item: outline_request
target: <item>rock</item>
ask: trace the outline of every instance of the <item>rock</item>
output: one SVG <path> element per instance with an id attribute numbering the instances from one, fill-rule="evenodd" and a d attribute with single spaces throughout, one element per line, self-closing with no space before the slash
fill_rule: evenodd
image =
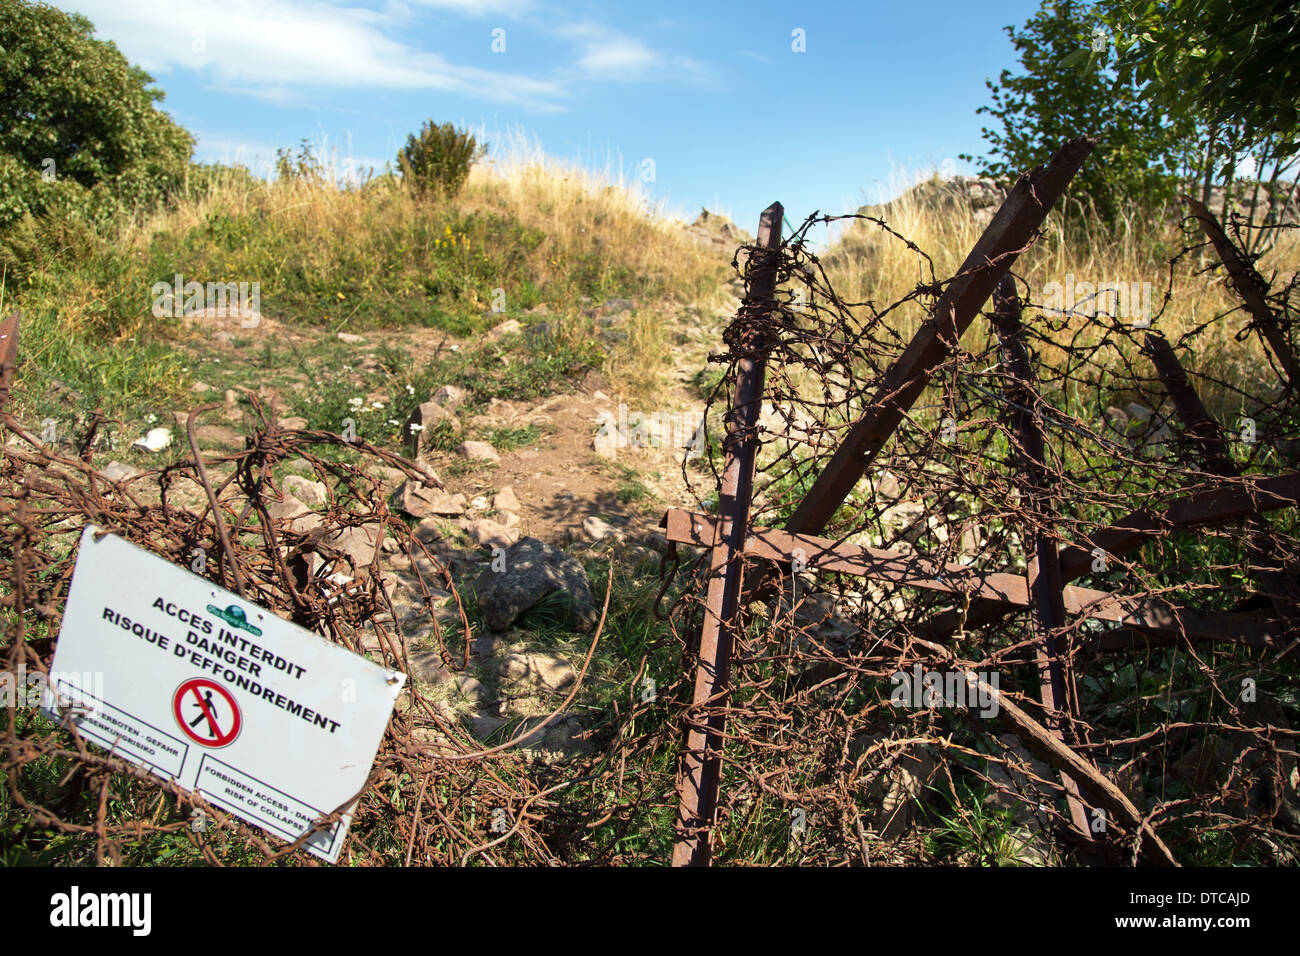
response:
<path id="1" fill-rule="evenodd" d="M 586 732 L 579 718 L 571 714 L 558 714 L 537 733 L 522 741 L 521 746 L 530 751 L 539 753 L 542 759 L 571 757 L 589 754 L 592 750 L 592 743 L 586 739 Z M 516 734 L 525 733 L 527 729 L 540 726 L 547 717 L 539 717 L 523 721 Z"/>
<path id="2" fill-rule="evenodd" d="M 242 433 L 227 426 L 211 424 L 205 424 L 196 426 L 195 437 L 203 441 L 209 442 L 226 447 L 241 447 L 244 443 L 244 437 Z"/>
<path id="3" fill-rule="evenodd" d="M 285 461 L 282 466 L 285 471 L 291 473 L 306 476 L 314 475 L 314 469 L 307 460 L 300 457 L 297 457 L 292 459 Z"/>
<path id="4" fill-rule="evenodd" d="M 924 505 L 917 501 L 899 501 L 884 510 L 881 514 L 881 521 L 886 529 L 901 536 L 905 540 L 915 544 L 928 528 Z"/>
<path id="5" fill-rule="evenodd" d="M 1126 434 L 1129 426 L 1130 418 L 1125 411 L 1114 406 L 1109 406 L 1105 411 L 1105 415 L 1107 422 L 1111 429 L 1121 435 Z"/>
<path id="6" fill-rule="evenodd" d="M 462 519 L 462 528 L 475 543 L 483 547 L 499 548 L 507 548 L 518 539 L 518 533 L 507 526 L 487 518 L 480 518 L 474 520 Z"/>
<path id="7" fill-rule="evenodd" d="M 456 449 L 459 454 L 471 460 L 481 460 L 495 463 L 500 461 L 500 456 L 490 443 L 478 441 L 465 441 Z"/>
<path id="8" fill-rule="evenodd" d="M 530 689 L 553 693 L 567 693 L 572 690 L 577 677 L 577 671 L 567 660 L 549 653 L 512 653 L 502 661 L 502 679 L 513 684 L 526 684 Z"/>
<path id="9" fill-rule="evenodd" d="M 471 733 L 480 741 L 487 741 L 509 721 L 505 719 L 485 712 L 475 712 L 468 715 L 468 720 Z"/>
<path id="10" fill-rule="evenodd" d="M 456 517 L 463 514 L 466 508 L 466 497 L 461 493 L 449 494 L 444 490 L 408 478 L 395 495 L 396 507 L 415 518 L 423 518 L 436 515 Z"/>
<path id="11" fill-rule="evenodd" d="M 450 675 L 444 666 L 438 652 L 433 650 L 427 650 L 409 653 L 408 657 L 411 666 L 412 676 L 422 681 L 435 685 L 440 684 L 448 680 Z"/>
<path id="12" fill-rule="evenodd" d="M 491 698 L 483 684 L 474 677 L 464 674 L 459 674 L 454 677 L 454 681 L 459 692 L 468 699 L 476 703 L 485 703 L 490 702 Z"/>
<path id="13" fill-rule="evenodd" d="M 499 491 L 493 498 L 493 506 L 495 510 L 500 511 L 517 513 L 521 511 L 522 507 L 514 491 L 512 486 L 506 486 Z"/>
<path id="14" fill-rule="evenodd" d="M 224 393 L 224 404 L 228 407 L 234 407 L 238 405 L 240 398 L 240 393 L 234 389 L 226 389 Z"/>
<path id="15" fill-rule="evenodd" d="M 509 319 L 492 328 L 489 333 L 490 338 L 497 338 L 505 335 L 519 333 L 522 328 L 522 324 L 515 319 Z"/>
<path id="16" fill-rule="evenodd" d="M 411 457 L 422 459 L 431 448 L 441 429 L 450 428 L 451 432 L 458 435 L 461 430 L 461 423 L 451 411 L 434 401 L 429 401 L 420 404 L 408 418 L 403 428 Z"/>
<path id="17" fill-rule="evenodd" d="M 292 474 L 285 477 L 282 482 L 283 489 L 308 507 L 315 508 L 325 507 L 328 503 L 328 490 L 322 482 L 313 481 L 301 476 Z"/>
<path id="18" fill-rule="evenodd" d="M 1257 691 L 1257 701 L 1241 704 L 1244 726 L 1267 727 L 1271 743 L 1252 733 L 1210 733 L 1202 740 L 1194 741 L 1186 752 L 1169 766 L 1169 775 L 1199 794 L 1222 794 L 1214 800 L 1216 809 L 1240 818 L 1259 816 L 1293 830 L 1300 829 L 1300 769 L 1292 747 L 1270 731 L 1274 729 L 1290 731 L 1290 725 L 1277 701 L 1263 691 Z"/>
<path id="19" fill-rule="evenodd" d="M 648 548 L 660 554 L 667 554 L 670 543 L 666 535 L 661 532 L 652 530 L 646 533 L 642 540 Z"/>
<path id="20" fill-rule="evenodd" d="M 439 519 L 432 517 L 425 517 L 417 523 L 412 532 L 413 536 L 424 545 L 431 547 L 443 538 L 442 523 Z"/>
<path id="21" fill-rule="evenodd" d="M 927 746 L 917 746 L 903 751 L 884 767 L 867 773 L 862 780 L 867 791 L 866 805 L 872 808 L 866 818 L 866 825 L 884 839 L 895 840 L 904 835 L 917 820 L 920 802 L 938 770 L 934 755 Z M 869 734 L 863 734 L 855 738 L 850 748 L 850 753 L 860 752 L 875 741 Z"/>
<path id="22" fill-rule="evenodd" d="M 157 453 L 170 445 L 172 438 L 172 433 L 170 429 L 163 427 L 159 427 L 150 430 L 144 437 L 133 442 L 133 448 L 152 453 Z"/>
<path id="23" fill-rule="evenodd" d="M 593 449 L 597 457 L 608 460 L 617 460 L 617 447 L 615 442 L 611 439 L 598 436 L 593 442 Z"/>
<path id="24" fill-rule="evenodd" d="M 566 622 L 575 630 L 586 632 L 593 629 L 599 618 L 586 574 L 577 559 L 535 538 L 525 537 L 509 547 L 504 554 L 504 571 L 485 570 L 477 579 L 475 589 L 486 628 L 497 631 L 506 630 L 522 615 L 545 597 L 557 591 L 564 592 L 567 597 L 565 612 Z"/>
<path id="25" fill-rule="evenodd" d="M 129 465 L 120 462 L 112 461 L 105 468 L 99 471 L 99 474 L 110 481 L 117 482 L 124 481 L 137 476 L 143 472 Z"/>
<path id="26" fill-rule="evenodd" d="M 997 738 L 1005 749 L 1005 764 L 989 762 L 984 772 L 991 785 L 983 800 L 984 807 L 1010 812 L 1012 820 L 1017 824 L 1043 836 L 1041 819 L 1042 813 L 1036 812 L 1040 803 L 1050 806 L 1054 799 L 1051 788 L 1058 777 L 1052 767 L 1032 754 L 1028 750 L 1015 734 L 1005 733 Z"/>
<path id="27" fill-rule="evenodd" d="M 278 423 L 280 427 L 290 430 L 303 430 L 307 428 L 308 422 L 306 418 L 302 417 L 288 417 L 279 419 Z"/>
<path id="28" fill-rule="evenodd" d="M 615 315 L 631 311 L 636 307 L 632 300 L 624 298 L 612 298 L 605 301 L 602 308 L 606 315 Z"/>
<path id="29" fill-rule="evenodd" d="M 496 520 L 507 528 L 512 530 L 521 524 L 521 520 L 518 514 L 510 511 L 498 511 Z"/>
<path id="30" fill-rule="evenodd" d="M 308 513 L 312 510 L 304 503 L 288 492 L 283 492 L 279 499 L 272 500 L 267 503 L 267 510 L 270 517 L 274 520 L 289 520 Z"/>
<path id="31" fill-rule="evenodd" d="M 195 382 L 191 387 L 191 391 L 197 393 L 203 393 L 211 390 L 212 387 L 202 382 Z"/>
<path id="32" fill-rule="evenodd" d="M 595 515 L 584 518 L 582 525 L 584 534 L 593 541 L 600 541 L 612 537 L 619 538 L 619 532 L 607 522 Z"/>
<path id="33" fill-rule="evenodd" d="M 485 496 L 475 496 L 469 503 L 469 509 L 480 511 L 486 510 L 489 506 L 489 502 Z"/>
<path id="34" fill-rule="evenodd" d="M 877 497 L 895 501 L 902 497 L 901 486 L 896 476 L 887 471 L 883 471 L 874 477 L 872 484 L 874 493 Z"/>
<path id="35" fill-rule="evenodd" d="M 338 340 L 346 344 L 356 345 L 365 343 L 365 338 L 356 334 L 344 332 L 340 332 L 336 334 Z"/>
<path id="36" fill-rule="evenodd" d="M 448 409 L 453 410 L 464 402 L 468 396 L 465 389 L 449 384 L 444 384 L 431 394 L 431 400 Z"/>
<path id="37" fill-rule="evenodd" d="M 354 571 L 358 575 L 373 562 L 381 525 L 373 523 L 363 525 L 340 528 L 324 536 L 321 540 L 322 544 L 339 552 L 348 558 Z"/>
<path id="38" fill-rule="evenodd" d="M 1130 421 L 1146 422 L 1152 418 L 1153 410 L 1137 402 L 1129 402 L 1125 410 Z"/>

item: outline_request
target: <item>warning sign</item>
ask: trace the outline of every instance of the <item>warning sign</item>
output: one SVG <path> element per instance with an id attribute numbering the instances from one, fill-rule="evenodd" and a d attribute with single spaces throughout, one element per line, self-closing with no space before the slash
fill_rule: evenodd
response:
<path id="1" fill-rule="evenodd" d="M 310 832 L 305 848 L 332 863 L 339 858 L 350 819 L 350 801 L 363 787 L 405 676 L 385 669 L 117 537 L 88 527 L 83 534 L 53 664 L 61 679 L 47 692 L 45 707 L 55 719 L 69 721 L 86 738 L 282 838 L 291 842 Z M 337 823 L 326 827 L 321 821 L 338 811 Z"/>
<path id="2" fill-rule="evenodd" d="M 227 746 L 238 737 L 241 726 L 241 716 L 234 698 L 226 688 L 208 678 L 195 678 L 185 681 L 177 690 L 174 698 L 173 711 L 181 730 L 194 741 L 208 747 L 217 748 Z"/>

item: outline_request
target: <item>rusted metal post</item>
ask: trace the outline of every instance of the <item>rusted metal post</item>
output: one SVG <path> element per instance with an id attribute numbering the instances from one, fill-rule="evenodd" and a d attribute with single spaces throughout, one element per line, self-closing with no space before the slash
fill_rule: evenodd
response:
<path id="1" fill-rule="evenodd" d="M 1224 477 L 1240 477 L 1241 471 L 1229 453 L 1227 440 L 1220 426 L 1211 416 L 1188 379 L 1186 373 L 1168 342 L 1161 336 L 1150 332 L 1145 338 L 1145 350 L 1151 358 L 1158 374 L 1170 395 L 1187 434 L 1198 446 L 1206 470 Z M 1296 607 L 1300 599 L 1300 586 L 1294 574 L 1264 569 L 1279 566 L 1267 523 L 1258 516 L 1252 516 L 1246 521 L 1250 533 L 1246 543 L 1247 552 L 1270 601 L 1284 620 L 1296 616 Z"/>
<path id="2" fill-rule="evenodd" d="M 1040 399 L 1035 388 L 1033 371 L 1021 321 L 1021 307 L 1013 277 L 1006 275 L 994 293 L 994 322 L 1005 366 L 1010 375 L 1005 389 L 1019 443 L 1024 471 L 1028 480 L 1028 507 L 1031 515 L 1043 528 L 1054 521 L 1046 457 L 1046 445 Z M 1034 550 L 1028 559 L 1026 576 L 1035 629 L 1039 639 L 1034 652 L 1040 685 L 1040 697 L 1047 714 L 1046 725 L 1066 743 L 1078 742 L 1072 726 L 1077 709 L 1077 693 L 1059 634 L 1067 621 L 1057 543 L 1041 530 L 1034 537 Z M 1073 778 L 1060 774 L 1071 819 L 1080 836 L 1091 840 L 1088 816 Z"/>
<path id="3" fill-rule="evenodd" d="M 1011 609 L 1030 608 L 1031 599 L 1025 574 L 983 570 L 969 565 L 936 561 L 919 556 L 752 525 L 744 541 L 744 553 L 756 560 L 790 564 L 795 548 L 802 552 L 808 570 L 853 575 L 936 592 L 986 600 Z M 1066 613 L 1187 639 L 1209 642 L 1239 642 L 1256 648 L 1282 648 L 1285 623 L 1248 613 L 1216 611 L 1177 605 L 1156 596 L 1119 594 L 1067 585 L 1062 593 Z M 669 541 L 707 549 L 720 539 L 723 520 L 711 515 L 670 508 L 661 524 Z"/>
<path id="4" fill-rule="evenodd" d="M 1287 339 L 1266 299 L 1268 285 L 1250 263 L 1248 259 L 1227 236 L 1221 225 L 1203 204 L 1188 196 L 1182 197 L 1212 244 L 1232 280 L 1233 287 L 1241 297 L 1257 328 L 1282 367 L 1292 387 L 1300 387 L 1300 367 Z"/>
<path id="5" fill-rule="evenodd" d="M 734 641 L 732 626 L 743 581 L 743 555 L 752 495 L 754 469 L 759 443 L 757 428 L 764 389 L 766 353 L 771 344 L 761 325 L 772 306 L 783 220 L 783 206 L 775 202 L 761 214 L 756 246 L 770 253 L 752 263 L 749 290 L 741 313 L 750 325 L 742 332 L 741 349 L 747 354 L 737 362 L 737 379 L 725 437 L 725 461 L 717 510 L 721 520 L 713 539 L 709 580 L 692 707 L 687 716 L 688 731 L 677 779 L 679 806 L 672 862 L 674 866 L 706 866 L 711 858 L 710 832 L 717 804 L 731 654 Z"/>
<path id="6" fill-rule="evenodd" d="M 20 313 L 15 313 L 0 322 L 0 413 L 4 413 L 12 384 L 13 375 L 16 367 Z"/>
<path id="7" fill-rule="evenodd" d="M 948 358 L 979 311 L 1020 253 L 1031 243 L 1041 223 L 1096 144 L 1091 138 L 1077 138 L 1066 143 L 1046 166 L 1038 167 L 1020 178 L 913 339 L 886 372 L 863 417 L 850 428 L 844 440 L 785 526 L 788 531 L 819 533 L 868 468 L 927 385 L 933 370 Z"/>
<path id="8" fill-rule="evenodd" d="M 1182 530 L 1259 515 L 1266 512 L 1300 505 L 1300 471 L 1281 475 L 1232 483 L 1183 496 L 1172 501 L 1160 512 L 1141 510 L 1130 513 L 1111 525 L 1087 535 L 1087 546 L 1069 545 L 1059 550 L 1062 580 L 1067 583 L 1089 573 L 1095 557 L 1092 549 L 1097 548 L 1111 556 L 1122 557 L 1172 530 Z M 946 610 L 936 615 L 925 628 L 929 640 L 944 640 L 960 627 L 971 630 L 999 622 L 1011 610 L 1004 602 L 973 600 L 969 612 Z"/>

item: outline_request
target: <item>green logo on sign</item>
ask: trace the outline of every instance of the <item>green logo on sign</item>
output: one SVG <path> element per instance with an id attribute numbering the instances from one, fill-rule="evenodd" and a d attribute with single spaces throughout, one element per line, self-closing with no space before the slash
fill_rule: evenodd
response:
<path id="1" fill-rule="evenodd" d="M 243 609 L 234 604 L 223 610 L 211 604 L 207 606 L 207 611 L 218 617 L 233 627 L 245 629 L 255 636 L 261 636 L 261 629 L 249 623 Z"/>

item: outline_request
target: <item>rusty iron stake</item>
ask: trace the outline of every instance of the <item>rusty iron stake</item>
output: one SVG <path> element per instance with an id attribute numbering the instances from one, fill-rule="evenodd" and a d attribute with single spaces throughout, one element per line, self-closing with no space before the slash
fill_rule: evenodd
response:
<path id="1" fill-rule="evenodd" d="M 17 353 L 20 313 L 17 312 L 0 322 L 0 413 L 5 410 L 17 362 Z"/>
<path id="2" fill-rule="evenodd" d="M 1266 478 L 1253 478 L 1248 482 L 1234 482 L 1174 499 L 1161 512 L 1153 513 L 1145 509 L 1129 513 L 1114 524 L 1086 535 L 1087 546 L 1070 545 L 1059 550 L 1062 580 L 1067 583 L 1089 573 L 1094 559 L 1091 548 L 1099 548 L 1110 556 L 1123 557 L 1171 530 L 1183 530 L 1252 516 L 1300 504 L 1300 471 Z M 949 609 L 936 614 L 925 629 L 929 640 L 943 640 L 960 628 L 974 630 L 1000 621 L 1012 609 L 997 601 L 975 600 L 967 613 Z"/>
<path id="3" fill-rule="evenodd" d="M 888 368 L 864 415 L 855 424 L 784 527 L 791 532 L 819 533 L 871 464 L 925 388 L 934 369 L 951 355 L 959 340 L 1004 275 L 1027 246 L 1053 206 L 1095 145 L 1095 140 L 1081 136 L 1066 143 L 1045 166 L 1038 167 L 1020 178 L 918 331 L 903 352 Z"/>
<path id="4" fill-rule="evenodd" d="M 1206 470 L 1223 477 L 1240 477 L 1241 471 L 1229 453 L 1226 436 L 1203 404 L 1168 342 L 1159 334 L 1150 333 L 1145 338 L 1145 348 L 1173 401 L 1186 432 L 1198 446 Z M 1300 586 L 1295 575 L 1280 571 L 1264 570 L 1279 565 L 1267 523 L 1259 515 L 1247 518 L 1249 533 L 1246 546 L 1251 562 L 1258 569 L 1258 578 L 1275 609 L 1283 620 L 1296 617 L 1296 606 L 1300 601 Z"/>
<path id="5" fill-rule="evenodd" d="M 1292 388 L 1300 386 L 1300 367 L 1287 339 L 1265 297 L 1269 286 L 1251 264 L 1249 260 L 1227 236 L 1221 225 L 1203 204 L 1189 196 L 1182 196 L 1185 202 L 1211 242 L 1232 280 L 1233 287 L 1242 298 L 1255 325 L 1282 367 Z"/>
<path id="6" fill-rule="evenodd" d="M 743 554 L 752 496 L 755 461 L 760 444 L 757 429 L 764 388 L 766 352 L 771 343 L 760 327 L 748 328 L 741 346 L 749 354 L 737 362 L 737 381 L 725 439 L 725 462 L 718 502 L 719 523 L 713 537 L 709 580 L 692 707 L 687 716 L 687 735 L 677 779 L 679 805 L 672 861 L 674 866 L 707 866 L 711 858 L 711 831 L 718 798 L 725 719 L 722 710 L 726 702 L 733 642 L 732 620 L 736 612 L 743 576 Z M 772 307 L 776 278 L 776 256 L 756 262 L 743 310 L 751 319 L 766 315 Z M 775 202 L 761 214 L 756 245 L 774 253 L 782 244 L 783 206 Z"/>
<path id="7" fill-rule="evenodd" d="M 1078 743 L 1072 720 L 1078 712 L 1077 692 L 1059 634 L 1067 621 L 1057 543 L 1045 533 L 1035 534 L 1034 549 L 1027 563 L 1026 579 L 1038 641 L 1035 648 L 1035 661 L 1039 676 L 1040 697 L 1047 714 L 1046 726 L 1068 744 Z M 1027 502 L 1031 515 L 1042 525 L 1050 525 L 1054 519 L 1046 458 L 1046 436 L 1030 358 L 1025 342 L 1015 279 L 1007 274 L 994 292 L 994 324 L 1009 377 L 1005 389 L 1021 448 L 1022 462 L 1029 484 Z M 1076 782 L 1066 773 L 1059 774 L 1075 831 L 1086 840 L 1092 840 L 1087 809 L 1081 800 Z"/>
<path id="8" fill-rule="evenodd" d="M 1025 574 L 983 570 L 969 565 L 946 563 L 900 552 L 839 542 L 826 538 L 755 526 L 742 543 L 745 554 L 756 559 L 789 564 L 795 548 L 803 552 L 808 570 L 847 574 L 921 589 L 990 601 L 1007 610 L 1029 608 L 1031 600 Z M 1066 613 L 1197 641 L 1242 643 L 1253 647 L 1279 649 L 1286 624 L 1258 614 L 1194 608 L 1172 603 L 1157 596 L 1126 595 L 1068 585 L 1061 592 Z M 670 508 L 661 524 L 669 541 L 712 549 L 724 521 L 711 515 Z"/>

